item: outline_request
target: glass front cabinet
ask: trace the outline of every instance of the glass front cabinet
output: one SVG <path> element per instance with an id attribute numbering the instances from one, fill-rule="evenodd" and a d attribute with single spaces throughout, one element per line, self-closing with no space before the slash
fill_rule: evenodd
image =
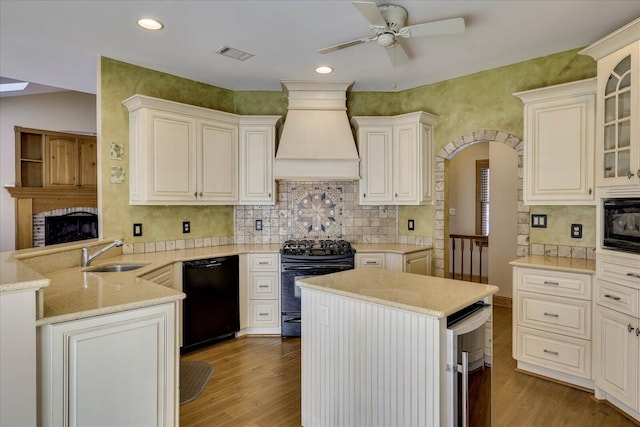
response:
<path id="1" fill-rule="evenodd" d="M 640 135 L 639 131 L 640 113 L 639 103 L 640 93 L 640 43 L 638 36 L 640 20 L 636 20 L 617 32 L 585 49 L 581 52 L 591 56 L 598 61 L 597 75 L 596 162 L 596 182 L 599 187 L 622 186 L 640 186 Z"/>

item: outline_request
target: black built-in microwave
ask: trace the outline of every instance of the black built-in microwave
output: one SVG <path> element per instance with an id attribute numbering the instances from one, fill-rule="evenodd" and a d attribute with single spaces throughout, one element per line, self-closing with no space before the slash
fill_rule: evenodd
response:
<path id="1" fill-rule="evenodd" d="M 603 199 L 603 248 L 608 249 L 640 254 L 640 198 L 620 198 L 616 199 Z"/>

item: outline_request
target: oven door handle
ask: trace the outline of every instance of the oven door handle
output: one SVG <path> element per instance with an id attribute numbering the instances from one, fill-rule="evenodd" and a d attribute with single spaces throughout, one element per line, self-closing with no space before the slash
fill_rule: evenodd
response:
<path id="1" fill-rule="evenodd" d="M 325 264 L 327 265 L 305 266 L 293 266 L 283 267 L 282 272 L 291 271 L 301 271 L 318 270 L 333 269 L 337 269 L 346 270 L 353 269 L 353 266 L 349 265 L 345 265 Z"/>
<path id="2" fill-rule="evenodd" d="M 301 323 L 301 318 L 292 318 L 290 319 L 284 320 L 284 323 Z"/>

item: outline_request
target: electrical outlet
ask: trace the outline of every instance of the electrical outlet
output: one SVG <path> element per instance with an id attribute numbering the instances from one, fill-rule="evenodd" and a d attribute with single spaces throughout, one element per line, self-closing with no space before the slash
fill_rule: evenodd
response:
<path id="1" fill-rule="evenodd" d="M 326 326 L 330 325 L 329 324 L 329 307 L 325 305 L 320 305 L 320 324 Z"/>
<path id="2" fill-rule="evenodd" d="M 190 221 L 183 221 L 182 227 L 183 229 L 183 234 L 190 233 Z"/>
<path id="3" fill-rule="evenodd" d="M 456 209 L 454 208 L 449 208 L 449 215 L 451 216 L 455 216 L 456 214 Z"/>
<path id="4" fill-rule="evenodd" d="M 255 231 L 262 231 L 263 229 L 263 221 L 260 219 L 256 219 L 255 222 Z"/>
<path id="5" fill-rule="evenodd" d="M 415 223 L 414 219 L 409 219 L 408 222 L 408 230 L 414 230 L 415 228 Z"/>
<path id="6" fill-rule="evenodd" d="M 142 236 L 142 224 L 140 223 L 134 223 L 133 226 L 133 236 L 136 237 L 138 236 Z"/>
<path id="7" fill-rule="evenodd" d="M 571 224 L 571 238 L 582 238 L 582 224 Z"/>

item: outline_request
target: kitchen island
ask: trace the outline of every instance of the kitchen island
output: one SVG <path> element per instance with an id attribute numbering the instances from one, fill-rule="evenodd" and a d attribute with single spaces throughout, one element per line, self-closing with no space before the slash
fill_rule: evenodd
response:
<path id="1" fill-rule="evenodd" d="M 480 301 L 490 304 L 492 295 L 499 291 L 496 286 L 384 270 L 356 269 L 349 271 L 303 279 L 297 282 L 302 290 L 302 424 L 307 427 L 322 425 L 411 425 L 421 426 L 453 425 L 450 373 L 454 369 L 448 362 L 447 317 Z"/>

